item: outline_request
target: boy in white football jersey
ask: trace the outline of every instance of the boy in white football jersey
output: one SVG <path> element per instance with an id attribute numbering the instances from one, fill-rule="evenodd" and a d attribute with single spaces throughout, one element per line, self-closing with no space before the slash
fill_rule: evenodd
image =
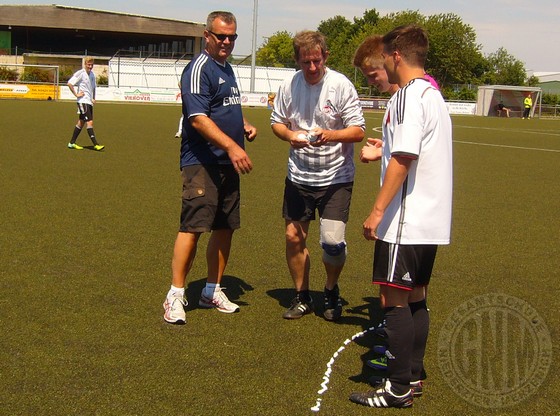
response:
<path id="1" fill-rule="evenodd" d="M 452 129 L 450 117 L 440 92 L 425 79 L 424 66 L 428 49 L 428 39 L 424 30 L 416 25 L 406 25 L 395 29 L 383 37 L 383 59 L 389 82 L 401 87 L 390 99 L 383 121 L 383 138 L 381 150 L 381 187 L 371 211 L 363 225 L 364 238 L 375 241 L 373 281 L 381 287 L 381 302 L 384 306 L 384 317 L 388 348 L 386 353 L 388 381 L 378 389 L 365 393 L 354 393 L 349 397 L 351 401 L 370 407 L 411 407 L 414 396 L 420 395 L 422 387 L 421 374 L 429 327 L 429 319 L 425 299 L 425 288 L 429 283 L 438 245 L 450 244 L 452 190 Z"/>
<path id="2" fill-rule="evenodd" d="M 90 57 L 83 58 L 83 68 L 76 72 L 70 79 L 67 84 L 72 93 L 77 99 L 78 112 L 79 117 L 71 139 L 67 146 L 70 149 L 81 150 L 84 148 L 75 143 L 85 124 L 88 135 L 94 146 L 93 149 L 97 151 L 103 150 L 105 146 L 101 145 L 97 142 L 93 128 L 93 104 L 95 103 L 96 85 L 95 75 L 92 70 L 94 65 L 94 58 Z"/>

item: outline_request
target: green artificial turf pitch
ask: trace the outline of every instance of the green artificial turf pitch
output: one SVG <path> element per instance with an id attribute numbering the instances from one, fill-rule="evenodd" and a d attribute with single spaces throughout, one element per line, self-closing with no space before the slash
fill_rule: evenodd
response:
<path id="1" fill-rule="evenodd" d="M 105 152 L 66 149 L 76 118 L 74 102 L 0 101 L 0 175 L 1 179 L 0 286 L 0 415 L 307 415 L 320 399 L 320 415 L 364 415 L 376 412 L 348 401 L 350 392 L 368 389 L 367 378 L 373 373 L 362 364 L 375 340 L 369 332 L 344 346 L 330 367 L 328 389 L 319 395 L 329 360 L 347 339 L 377 323 L 380 315 L 376 288 L 370 284 L 373 244 L 362 238 L 361 227 L 379 186 L 379 164 L 358 164 L 347 236 L 349 255 L 340 283 L 344 304 L 343 319 L 333 324 L 320 318 L 324 280 L 316 221 L 310 226 L 311 284 L 318 314 L 290 322 L 280 317 L 294 295 L 284 256 L 284 226 L 280 211 L 289 145 L 271 134 L 267 109 L 245 109 L 246 116 L 260 129 L 256 142 L 246 145 L 255 170 L 242 178 L 242 228 L 236 233 L 224 282 L 228 296 L 242 307 L 239 314 L 229 315 L 196 307 L 206 274 L 204 251 L 208 236 L 201 237 L 198 256 L 188 280 L 187 325 L 167 325 L 162 318 L 162 303 L 170 284 L 170 261 L 179 219 L 180 203 L 179 140 L 173 138 L 181 110 L 176 106 L 98 103 L 95 107 L 95 133 Z M 454 206 L 452 244 L 439 250 L 429 294 L 431 333 L 425 362 L 428 374 L 424 397 L 415 401 L 411 415 L 557 415 L 558 336 L 559 226 L 560 121 L 454 116 Z M 442 368 L 440 334 L 460 305 L 481 295 L 518 297 L 537 311 L 552 343 L 552 357 L 541 357 L 534 346 L 548 342 L 519 333 L 494 316 L 497 329 L 476 333 L 477 310 L 463 312 L 475 322 L 470 334 L 475 342 L 469 352 L 455 352 L 456 363 L 465 371 L 465 391 L 474 386 L 505 396 L 515 389 L 515 380 L 532 380 L 539 388 L 519 390 L 522 399 L 513 406 L 487 408 L 455 391 Z M 381 113 L 367 113 L 367 136 L 379 136 L 372 129 L 381 125 Z M 531 356 L 547 367 L 536 375 L 527 370 Z M 84 132 L 77 144 L 91 145 Z M 397 415 L 396 409 L 377 411 Z"/>

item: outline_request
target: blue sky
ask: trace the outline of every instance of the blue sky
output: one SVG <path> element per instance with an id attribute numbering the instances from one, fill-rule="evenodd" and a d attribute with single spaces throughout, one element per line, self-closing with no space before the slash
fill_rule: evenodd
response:
<path id="1" fill-rule="evenodd" d="M 463 0 L 453 0 L 443 1 L 427 0 L 420 2 L 394 0 L 390 2 L 366 0 L 323 0 L 319 2 L 296 0 L 258 0 L 257 46 L 261 45 L 266 37 L 283 30 L 293 33 L 305 29 L 316 29 L 320 22 L 337 15 L 342 15 L 352 21 L 355 16 L 361 17 L 366 9 L 374 8 L 382 15 L 403 10 L 416 10 L 425 15 L 444 13 L 454 13 L 475 30 L 478 43 L 482 45 L 483 53 L 488 54 L 502 47 L 525 64 L 527 71 L 546 72 L 560 72 L 560 2 L 556 0 L 542 0 L 535 2 L 516 0 Z M 251 54 L 254 0 L 231 0 L 227 2 L 214 0 L 137 0 L 133 1 L 81 0 L 14 1 L 8 0 L 3 4 L 57 4 L 199 22 L 204 22 L 209 11 L 225 9 L 232 11 L 237 16 L 239 38 L 233 55 L 247 55 Z"/>

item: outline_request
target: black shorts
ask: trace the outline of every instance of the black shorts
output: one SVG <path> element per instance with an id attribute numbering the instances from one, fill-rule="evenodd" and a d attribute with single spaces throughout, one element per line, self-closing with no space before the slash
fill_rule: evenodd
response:
<path id="1" fill-rule="evenodd" d="M 77 103 L 78 109 L 79 119 L 85 121 L 85 122 L 92 121 L 93 121 L 93 105 L 89 104 Z"/>
<path id="2" fill-rule="evenodd" d="M 283 205 L 283 218 L 290 221 L 308 222 L 315 219 L 315 210 L 318 210 L 320 218 L 348 222 L 353 183 L 343 183 L 320 187 L 309 186 L 294 183 L 286 178 Z"/>
<path id="3" fill-rule="evenodd" d="M 240 227 L 240 183 L 239 176 L 232 165 L 190 165 L 182 168 L 183 187 L 180 232 L 206 232 L 217 229 L 236 229 Z"/>
<path id="4" fill-rule="evenodd" d="M 373 283 L 383 285 L 393 286 L 401 289 L 410 290 L 418 286 L 426 286 L 429 284 L 437 250 L 437 245 L 402 245 L 385 242 L 380 240 L 376 240 L 375 247 L 373 269 Z"/>

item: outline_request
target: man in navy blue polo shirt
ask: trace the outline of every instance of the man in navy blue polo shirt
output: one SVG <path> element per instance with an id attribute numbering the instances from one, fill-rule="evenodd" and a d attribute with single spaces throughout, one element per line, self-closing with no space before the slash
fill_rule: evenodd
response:
<path id="1" fill-rule="evenodd" d="M 207 283 L 201 294 L 199 306 L 207 308 L 215 308 L 224 313 L 233 313 L 239 311 L 239 306 L 230 301 L 221 289 L 220 284 L 228 259 L 234 230 L 240 227 L 240 215 L 239 174 L 249 173 L 254 166 L 244 149 L 244 137 L 251 141 L 256 137 L 257 129 L 247 122 L 242 115 L 240 91 L 232 68 L 226 60 L 232 53 L 237 36 L 236 31 L 237 25 L 235 16 L 231 12 L 217 11 L 208 15 L 205 33 L 206 49 L 186 66 L 181 79 L 181 89 L 184 114 L 180 164 L 183 180 L 181 223 L 175 244 L 172 262 L 172 284 L 164 303 L 164 320 L 170 323 L 184 324 L 186 300 L 184 294 L 186 277 L 194 261 L 198 240 L 203 232 L 211 232 L 206 254 L 208 270 Z"/>

